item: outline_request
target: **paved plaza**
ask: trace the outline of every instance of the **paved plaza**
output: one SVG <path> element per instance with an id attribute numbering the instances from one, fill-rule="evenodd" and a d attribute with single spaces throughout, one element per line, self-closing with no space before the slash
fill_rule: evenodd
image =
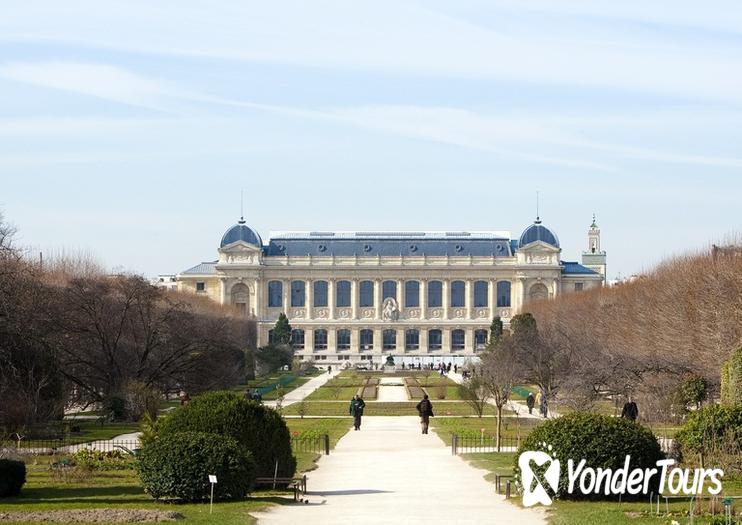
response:
<path id="1" fill-rule="evenodd" d="M 361 432 L 351 431 L 341 439 L 331 455 L 321 457 L 317 470 L 308 473 L 309 505 L 278 506 L 267 512 L 255 514 L 261 525 L 286 524 L 398 524 L 402 522 L 409 524 L 451 523 L 464 524 L 542 524 L 546 522 L 543 513 L 537 510 L 523 509 L 495 494 L 493 484 L 484 480 L 485 472 L 471 467 L 460 457 L 452 456 L 449 449 L 436 434 L 421 435 L 418 417 L 364 417 Z"/>

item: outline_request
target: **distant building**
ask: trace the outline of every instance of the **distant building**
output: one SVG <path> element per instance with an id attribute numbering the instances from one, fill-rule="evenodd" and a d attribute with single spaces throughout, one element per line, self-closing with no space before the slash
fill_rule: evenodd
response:
<path id="1" fill-rule="evenodd" d="M 150 281 L 154 286 L 165 289 L 174 291 L 178 289 L 177 276 L 174 274 L 162 274 L 154 278 Z"/>
<path id="2" fill-rule="evenodd" d="M 558 236 L 538 219 L 515 240 L 506 231 L 464 232 L 281 232 L 272 234 L 267 244 L 243 219 L 226 231 L 218 248 L 218 259 L 197 265 L 177 275 L 178 289 L 205 295 L 222 304 L 232 304 L 258 321 L 259 345 L 268 344 L 273 326 L 281 311 L 289 317 L 293 330 L 293 346 L 298 358 L 325 361 L 329 363 L 372 361 L 379 362 L 388 354 L 409 361 L 471 356 L 485 347 L 492 318 L 500 316 L 506 324 L 531 301 L 553 298 L 557 295 L 604 285 L 606 254 L 600 250 L 600 232 L 594 222 L 589 231 L 589 252 L 583 253 L 583 264 L 562 260 Z"/>

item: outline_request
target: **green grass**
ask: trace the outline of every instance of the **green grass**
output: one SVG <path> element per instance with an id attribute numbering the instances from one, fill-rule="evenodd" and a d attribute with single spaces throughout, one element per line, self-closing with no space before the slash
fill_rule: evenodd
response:
<path id="1" fill-rule="evenodd" d="M 403 402 L 378 402 L 368 401 L 364 412 L 364 416 L 416 416 L 417 412 L 415 408 L 417 401 Z M 348 416 L 349 400 L 339 401 L 308 401 L 304 404 L 306 409 L 305 416 Z M 436 403 L 434 399 L 434 411 L 437 416 L 466 416 L 475 415 L 473 410 L 467 403 L 455 401 Z M 295 404 L 284 409 L 283 414 L 288 415 L 298 415 L 299 404 Z M 494 415 L 492 408 L 488 406 L 486 410 L 486 415 Z"/>
<path id="2" fill-rule="evenodd" d="M 496 418 L 464 417 L 466 418 L 453 418 L 431 419 L 431 427 L 447 445 L 451 445 L 451 434 L 454 433 L 460 436 L 471 437 L 477 437 L 481 435 L 481 428 L 485 429 L 484 436 L 494 436 L 496 433 Z M 519 432 L 523 440 L 542 420 L 524 418 L 504 417 L 502 424 L 502 437 L 509 438 L 516 438 Z"/>
<path id="3" fill-rule="evenodd" d="M 309 401 L 330 401 L 350 399 L 355 395 L 360 385 L 356 386 L 347 386 L 343 387 L 339 386 L 333 387 L 323 386 L 319 388 L 306 398 Z"/>
<path id="4" fill-rule="evenodd" d="M 292 418 L 285 420 L 292 436 L 305 437 L 313 437 L 328 434 L 330 439 L 330 444 L 333 448 L 340 438 L 344 436 L 349 430 L 352 422 L 350 418 L 336 419 L 298 419 Z"/>

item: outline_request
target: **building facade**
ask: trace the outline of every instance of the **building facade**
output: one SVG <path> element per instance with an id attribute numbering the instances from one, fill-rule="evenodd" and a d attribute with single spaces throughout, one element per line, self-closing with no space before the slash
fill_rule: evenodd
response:
<path id="1" fill-rule="evenodd" d="M 387 354 L 408 363 L 466 359 L 485 348 L 492 319 L 498 315 L 506 325 L 528 302 L 600 286 L 604 283 L 605 252 L 600 252 L 597 225 L 590 226 L 588 256 L 596 257 L 591 247 L 597 235 L 597 252 L 602 255 L 602 274 L 597 260 L 590 259 L 590 266 L 562 260 L 558 237 L 538 219 L 515 240 L 505 231 L 469 232 L 280 232 L 272 234 L 268 243 L 242 219 L 222 236 L 216 261 L 201 263 L 177 275 L 178 290 L 205 295 L 222 304 L 231 304 L 258 321 L 258 345 L 268 344 L 273 327 L 280 313 L 286 313 L 293 329 L 292 344 L 299 359 L 311 359 L 328 364 L 382 362 Z"/>

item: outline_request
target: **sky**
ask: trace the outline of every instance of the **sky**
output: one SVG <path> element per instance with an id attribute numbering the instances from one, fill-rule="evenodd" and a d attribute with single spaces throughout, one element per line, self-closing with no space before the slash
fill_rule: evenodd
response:
<path id="1" fill-rule="evenodd" d="M 19 241 L 33 252 L 87 251 L 111 268 L 152 275 L 178 272 L 215 256 L 222 233 L 240 218 L 240 191 L 244 192 L 245 221 L 267 239 L 271 230 L 509 230 L 515 238 L 535 219 L 537 191 L 541 219 L 560 236 L 564 260 L 577 260 L 587 245 L 587 230 L 595 212 L 608 258 L 608 277 L 644 272 L 665 257 L 703 248 L 741 229 L 742 165 L 742 5 L 738 0 L 718 1 L 478 0 L 258 1 L 29 0 L 5 3 L 0 21 L 0 212 L 19 229 Z"/>

